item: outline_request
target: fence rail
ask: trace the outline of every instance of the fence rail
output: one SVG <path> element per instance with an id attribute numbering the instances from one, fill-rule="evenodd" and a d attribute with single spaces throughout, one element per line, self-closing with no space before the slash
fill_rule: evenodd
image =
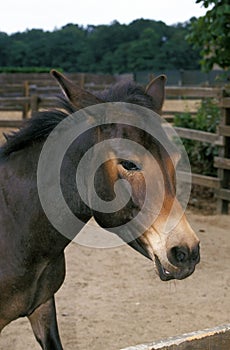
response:
<path id="1" fill-rule="evenodd" d="M 172 123 L 175 113 L 188 112 L 195 115 L 203 98 L 215 98 L 219 103 L 222 113 L 222 118 L 219 126 L 215 134 L 207 132 L 179 127 L 174 128 L 178 135 L 183 138 L 203 142 L 210 143 L 219 146 L 219 155 L 215 158 L 214 165 L 218 170 L 218 178 L 196 174 L 192 174 L 192 183 L 207 187 L 214 189 L 218 202 L 217 211 L 220 213 L 228 213 L 228 208 L 230 200 L 230 100 L 224 88 L 196 87 L 170 87 L 166 87 L 166 99 L 163 111 L 163 117 Z M 0 90 L 0 111 L 18 111 L 22 112 L 22 118 L 17 120 L 0 120 L 0 128 L 15 128 L 19 127 L 23 124 L 23 120 L 29 117 L 33 113 L 44 108 L 55 107 L 57 99 L 54 96 L 60 91 L 56 84 L 48 74 L 35 74 L 30 80 L 22 74 L 25 80 L 21 85 L 14 79 L 13 74 L 7 81 L 11 80 L 11 86 L 2 84 Z M 101 76 L 82 74 L 73 74 L 69 77 L 77 82 L 80 86 L 94 91 L 102 89 L 108 86 L 118 80 L 118 78 L 102 75 Z M 7 77 L 3 78 L 0 73 L 0 82 L 6 81 Z M 182 178 L 186 181 L 186 174 L 181 174 Z"/>
<path id="2" fill-rule="evenodd" d="M 178 87 L 172 86 L 174 87 L 167 87 L 166 90 L 166 94 L 169 98 L 169 96 L 179 97 L 178 96 L 184 97 L 199 98 L 197 99 L 206 98 L 218 98 L 222 97 L 222 93 L 223 89 L 222 88 L 202 87 L 197 86 L 191 87 Z"/>
<path id="3" fill-rule="evenodd" d="M 142 344 L 134 346 L 129 347 L 121 350 L 155 350 L 159 349 L 164 350 L 187 350 L 191 349 L 209 350 L 229 350 L 230 346 L 230 323 L 225 325 L 216 327 L 209 329 L 201 330 L 181 335 L 182 336 L 172 337 L 159 341 L 154 342 L 149 344 Z"/>
<path id="4" fill-rule="evenodd" d="M 198 185 L 214 189 L 219 189 L 220 187 L 220 179 L 219 179 L 215 177 L 208 176 L 197 174 L 192 173 L 192 183 Z M 178 174 L 181 181 L 186 182 L 190 182 L 190 174 L 186 173 L 187 172 L 178 171 Z"/>
<path id="5" fill-rule="evenodd" d="M 224 146 L 223 137 L 213 133 L 201 131 L 200 130 L 190 129 L 179 127 L 174 127 L 174 129 L 180 137 L 193 140 L 196 141 L 204 142 L 214 144 L 220 146 Z"/>

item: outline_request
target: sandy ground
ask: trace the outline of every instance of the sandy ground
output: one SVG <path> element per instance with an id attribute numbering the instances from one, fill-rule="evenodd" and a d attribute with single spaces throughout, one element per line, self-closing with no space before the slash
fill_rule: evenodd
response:
<path id="1" fill-rule="evenodd" d="M 201 262 L 192 276 L 185 280 L 179 281 L 162 282 L 156 275 L 153 269 L 152 263 L 126 245 L 117 248 L 103 249 L 88 248 L 73 243 L 66 249 L 67 271 L 66 281 L 56 295 L 59 326 L 63 345 L 65 350 L 117 350 L 132 345 L 153 341 L 170 336 L 205 328 L 230 323 L 230 216 L 203 216 L 189 212 L 188 215 L 191 223 L 197 232 L 201 240 Z M 6 327 L 0 337 L 0 349 L 15 350 L 40 349 L 33 336 L 28 319 L 19 319 Z"/>
<path id="2" fill-rule="evenodd" d="M 204 216 L 188 213 L 190 221 L 201 239 L 201 261 L 194 274 L 185 280 L 165 282 L 160 281 L 153 270 L 152 263 L 126 245 L 117 248 L 103 249 L 88 248 L 73 243 L 66 249 L 67 267 L 67 276 L 64 284 L 56 295 L 60 332 L 63 344 L 65 350 L 117 350 L 127 346 L 153 341 L 170 336 L 205 328 L 212 327 L 230 322 L 230 216 Z M 15 350 L 40 349 L 33 336 L 27 319 L 20 319 L 8 325 L 3 331 L 0 340 L 0 349 Z"/>

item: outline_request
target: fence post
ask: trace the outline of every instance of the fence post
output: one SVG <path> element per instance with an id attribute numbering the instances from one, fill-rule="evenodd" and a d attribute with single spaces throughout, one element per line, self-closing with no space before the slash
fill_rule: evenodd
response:
<path id="1" fill-rule="evenodd" d="M 23 86 L 23 96 L 25 97 L 29 97 L 29 83 L 28 81 L 24 81 Z M 29 109 L 30 109 L 29 105 L 27 102 L 25 105 L 24 103 L 23 109 L 23 113 L 22 118 L 24 119 L 28 118 Z"/>
<path id="2" fill-rule="evenodd" d="M 218 169 L 218 176 L 220 180 L 220 189 L 216 191 L 217 203 L 217 212 L 220 214 L 228 214 L 228 210 L 230 199 L 230 97 L 227 97 L 227 93 L 224 89 L 223 92 L 220 106 L 222 110 L 222 117 L 218 129 L 219 135 L 223 137 L 224 142 L 224 146 L 219 148 L 219 156 L 214 158 L 214 164 Z"/>
<path id="3" fill-rule="evenodd" d="M 39 96 L 37 95 L 32 95 L 30 99 L 31 109 L 32 114 L 38 111 L 39 109 Z"/>
<path id="4" fill-rule="evenodd" d="M 85 73 L 81 73 L 80 76 L 80 88 L 83 89 L 84 89 L 85 83 Z"/>

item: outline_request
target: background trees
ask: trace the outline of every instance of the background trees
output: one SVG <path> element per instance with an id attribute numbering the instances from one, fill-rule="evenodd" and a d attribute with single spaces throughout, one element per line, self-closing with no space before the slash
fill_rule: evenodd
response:
<path id="1" fill-rule="evenodd" d="M 105 25 L 81 27 L 76 24 L 69 24 L 59 29 L 49 32 L 38 29 L 27 30 L 26 32 L 9 35 L 2 32 L 0 34 L 0 67 L 59 67 L 68 72 L 76 71 L 81 72 L 110 73 L 119 73 L 140 71 L 145 70 L 160 71 L 168 69 L 198 69 L 200 57 L 199 52 L 199 45 L 195 49 L 184 39 L 189 33 L 190 22 L 173 26 L 168 26 L 164 23 L 151 20 L 138 19 L 132 22 L 128 25 L 121 24 L 115 20 L 109 25 Z"/>

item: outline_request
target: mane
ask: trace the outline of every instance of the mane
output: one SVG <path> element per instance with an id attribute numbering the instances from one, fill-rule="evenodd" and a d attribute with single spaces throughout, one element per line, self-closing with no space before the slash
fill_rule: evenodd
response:
<path id="1" fill-rule="evenodd" d="M 35 113 L 30 119 L 26 120 L 23 126 L 17 131 L 5 136 L 6 140 L 0 149 L 0 157 L 3 158 L 7 157 L 12 153 L 23 149 L 35 142 L 41 141 L 47 138 L 54 128 L 65 118 L 77 111 L 77 109 L 64 97 L 62 96 L 57 99 L 57 107 L 58 108 Z M 100 98 L 105 102 L 124 102 L 136 104 L 147 108 L 154 109 L 153 101 L 151 97 L 145 94 L 143 87 L 131 81 L 121 81 L 110 88 L 94 95 Z"/>
<path id="2" fill-rule="evenodd" d="M 123 80 L 112 86 L 108 89 L 101 92 L 97 94 L 97 96 L 106 102 L 125 102 L 139 105 L 153 110 L 157 108 L 156 107 L 152 98 L 152 97 L 146 94 L 144 89 L 141 85 L 136 83 L 132 81 Z"/>

